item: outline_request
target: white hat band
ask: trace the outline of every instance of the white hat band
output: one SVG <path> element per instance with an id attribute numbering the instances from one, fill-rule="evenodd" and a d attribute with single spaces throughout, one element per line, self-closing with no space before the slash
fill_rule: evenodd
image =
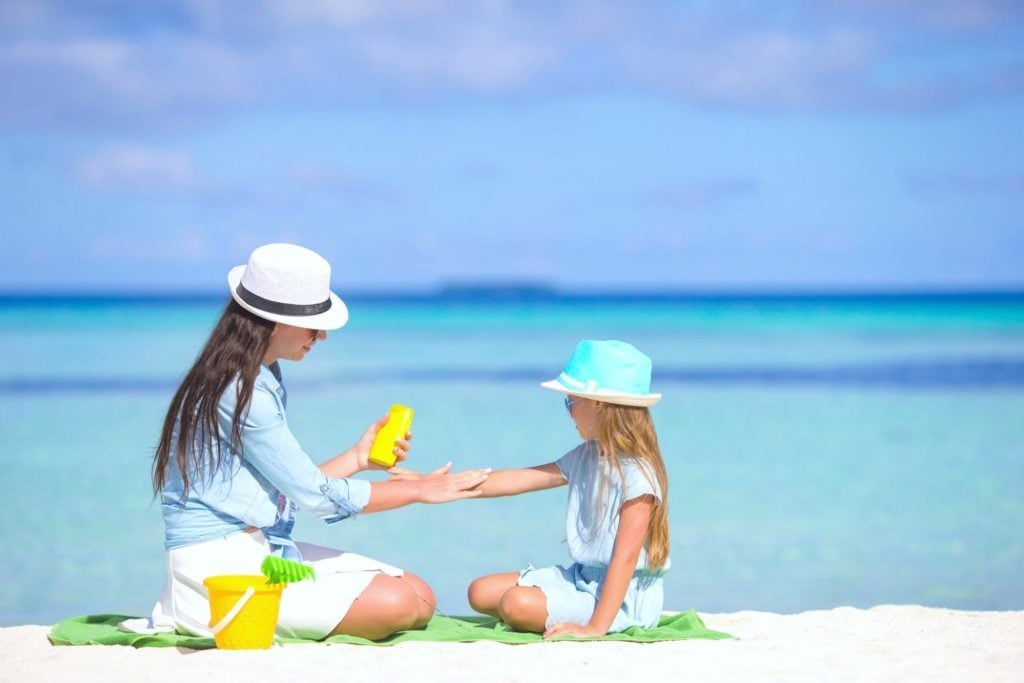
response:
<path id="1" fill-rule="evenodd" d="M 592 393 L 598 390 L 598 382 L 592 379 L 585 382 L 582 382 L 562 372 L 558 378 L 559 382 L 573 390 Z"/>

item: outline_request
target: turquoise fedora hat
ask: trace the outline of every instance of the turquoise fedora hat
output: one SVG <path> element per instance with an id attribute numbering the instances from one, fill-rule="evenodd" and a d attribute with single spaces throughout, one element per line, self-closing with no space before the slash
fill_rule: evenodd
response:
<path id="1" fill-rule="evenodd" d="M 652 363 L 650 359 L 629 343 L 613 340 L 584 340 L 579 343 L 562 373 L 554 380 L 541 383 L 542 387 L 563 393 L 580 396 L 614 404 L 641 407 L 652 406 L 661 399 L 661 394 L 650 392 Z"/>

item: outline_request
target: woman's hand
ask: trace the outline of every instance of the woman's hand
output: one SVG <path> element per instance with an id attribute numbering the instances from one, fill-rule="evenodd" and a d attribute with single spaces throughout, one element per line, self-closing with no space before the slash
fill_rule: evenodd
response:
<path id="1" fill-rule="evenodd" d="M 379 470 L 388 468 L 369 461 L 369 457 L 373 443 L 379 431 L 388 421 L 390 414 L 386 414 L 368 427 L 352 450 L 355 454 L 359 470 L 374 469 Z M 403 439 L 397 438 L 393 451 L 396 456 L 396 463 L 404 461 L 411 446 L 412 432 L 408 431 Z"/>
<path id="2" fill-rule="evenodd" d="M 413 481 L 422 479 L 427 476 L 446 473 L 451 467 L 453 463 L 449 462 L 444 466 L 425 475 L 419 472 L 401 467 L 396 465 L 386 470 L 391 476 L 388 481 Z"/>
<path id="3" fill-rule="evenodd" d="M 485 481 L 490 473 L 491 469 L 479 469 L 450 474 L 452 463 L 449 462 L 444 466 L 424 476 L 420 476 L 417 480 L 421 486 L 419 494 L 419 502 L 426 503 L 443 503 L 465 498 L 477 497 L 481 495 L 482 491 L 473 489 Z"/>
<path id="4" fill-rule="evenodd" d="M 606 631 L 591 625 L 583 625 L 567 623 L 556 624 L 544 632 L 542 637 L 545 639 L 556 637 L 570 636 L 575 637 L 594 637 L 606 635 Z"/>

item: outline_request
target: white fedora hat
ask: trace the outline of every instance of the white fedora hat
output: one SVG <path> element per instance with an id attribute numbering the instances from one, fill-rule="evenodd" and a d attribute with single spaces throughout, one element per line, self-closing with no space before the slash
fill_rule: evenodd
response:
<path id="1" fill-rule="evenodd" d="M 584 340 L 579 343 L 565 368 L 556 379 L 541 383 L 542 387 L 563 393 L 620 405 L 639 407 L 653 406 L 662 398 L 661 393 L 650 393 L 652 366 L 650 358 L 628 343 L 615 340 Z"/>
<path id="2" fill-rule="evenodd" d="M 242 307 L 260 317 L 271 321 L 309 329 L 330 330 L 342 327 L 348 321 L 348 310 L 343 301 L 330 290 L 331 266 L 325 259 L 312 250 L 294 244 L 276 243 L 260 246 L 251 253 L 247 264 L 235 267 L 228 273 L 228 282 L 232 297 Z"/>

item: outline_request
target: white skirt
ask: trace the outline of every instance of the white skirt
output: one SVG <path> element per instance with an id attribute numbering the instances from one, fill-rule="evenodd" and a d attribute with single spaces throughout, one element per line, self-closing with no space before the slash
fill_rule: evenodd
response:
<path id="1" fill-rule="evenodd" d="M 226 537 L 173 549 L 167 552 L 167 582 L 146 626 L 153 630 L 171 630 L 194 635 L 209 636 L 210 606 L 203 580 L 209 576 L 225 574 L 260 574 L 260 566 L 271 548 L 261 531 L 235 533 Z M 316 579 L 288 584 L 283 592 L 276 634 L 280 636 L 320 640 L 330 634 L 347 613 L 353 603 L 378 573 L 401 577 L 404 570 L 357 554 L 299 542 L 297 546 L 305 563 L 315 568 Z"/>

